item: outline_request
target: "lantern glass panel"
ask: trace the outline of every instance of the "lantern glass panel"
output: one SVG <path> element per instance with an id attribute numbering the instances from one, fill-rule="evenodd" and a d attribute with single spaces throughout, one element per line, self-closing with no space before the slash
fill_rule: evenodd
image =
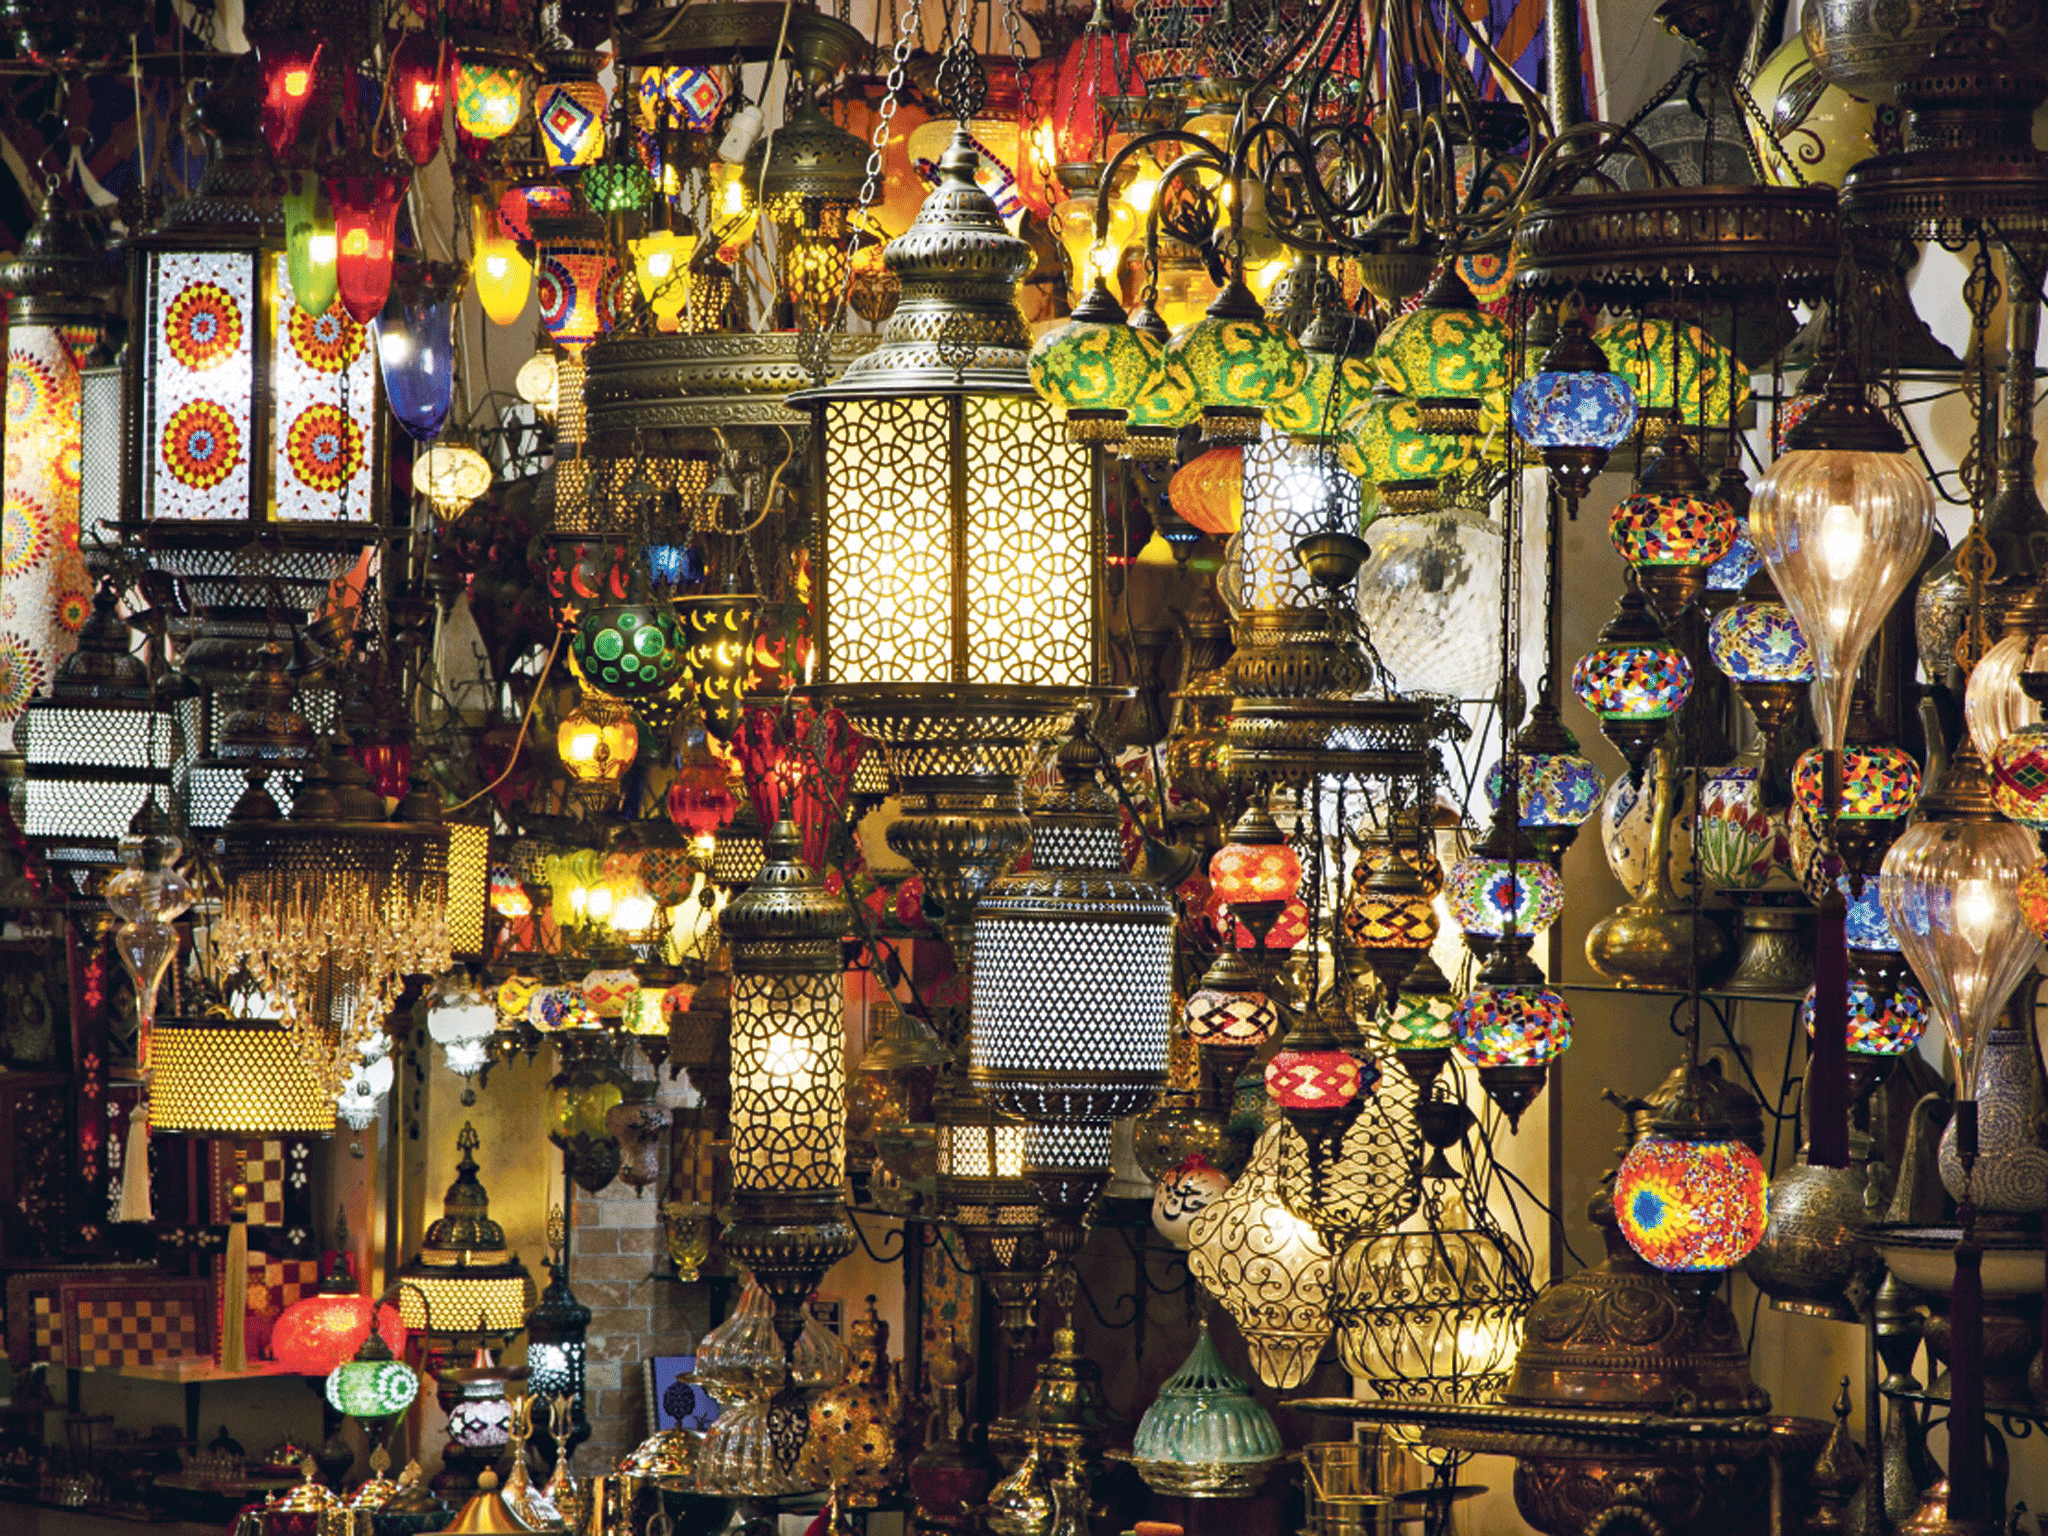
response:
<path id="1" fill-rule="evenodd" d="M 842 978 L 837 974 L 739 972 L 733 978 L 731 1000 L 732 1159 L 736 1187 L 753 1191 L 799 1192 L 838 1188 L 844 1177 L 844 1043 Z"/>
<path id="2" fill-rule="evenodd" d="M 143 309 L 149 318 L 142 423 L 145 509 L 184 520 L 237 519 L 249 516 L 254 426 L 251 405 L 259 321 L 257 257 L 235 252 L 165 252 L 151 259 Z"/>

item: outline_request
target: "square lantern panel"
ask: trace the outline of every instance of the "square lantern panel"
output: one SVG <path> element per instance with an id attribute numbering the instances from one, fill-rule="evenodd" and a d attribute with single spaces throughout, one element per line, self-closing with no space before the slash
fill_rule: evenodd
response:
<path id="1" fill-rule="evenodd" d="M 120 541 L 115 526 L 122 516 L 125 484 L 123 370 L 117 366 L 81 370 L 81 473 L 79 510 L 81 547 L 89 552 L 97 545 L 111 545 Z"/>
<path id="2" fill-rule="evenodd" d="M 844 1178 L 844 999 L 842 978 L 836 973 L 736 973 L 731 992 L 731 1154 L 736 1188 L 752 1191 L 805 1192 L 838 1188 Z"/>
<path id="3" fill-rule="evenodd" d="M 147 329 L 141 354 L 139 472 L 140 510 L 150 521 L 180 523 L 374 521 L 375 464 L 379 446 L 378 382 L 368 334 L 336 305 L 323 317 L 306 316 L 291 300 L 285 255 L 271 251 L 160 251 L 148 256 L 142 298 Z"/>
<path id="4" fill-rule="evenodd" d="M 103 701 L 83 706 L 56 700 L 37 700 L 28 705 L 16 736 L 28 759 L 22 811 L 22 831 L 41 846 L 46 856 L 59 863 L 111 864 L 117 862 L 117 845 L 152 789 L 171 791 L 174 765 L 179 755 L 177 722 L 171 710 Z"/>
<path id="5" fill-rule="evenodd" d="M 1012 395 L 914 395 L 829 401 L 823 410 L 826 510 L 820 533 L 820 599 L 825 615 L 825 666 L 830 681 L 852 684 L 957 684 L 1071 688 L 1095 683 L 1093 634 L 1099 560 L 1087 450 L 1067 444 L 1049 406 L 1035 397 Z"/>

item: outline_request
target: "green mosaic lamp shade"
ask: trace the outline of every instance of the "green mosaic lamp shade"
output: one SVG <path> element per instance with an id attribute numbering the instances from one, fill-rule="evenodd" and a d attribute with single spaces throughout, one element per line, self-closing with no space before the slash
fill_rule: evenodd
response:
<path id="1" fill-rule="evenodd" d="M 357 1358 L 341 1363 L 329 1374 L 325 1389 L 328 1402 L 338 1412 L 361 1422 L 389 1418 L 405 1411 L 417 1396 L 419 1385 L 418 1375 L 401 1361 L 390 1357 L 387 1348 L 382 1359 Z"/>
<path id="2" fill-rule="evenodd" d="M 1389 512 L 1424 510 L 1435 504 L 1437 483 L 1446 476 L 1465 472 L 1472 465 L 1472 440 L 1425 430 L 1421 405 L 1381 385 L 1347 420 L 1347 435 L 1339 444 L 1339 461 L 1364 483 L 1380 488 L 1383 508 Z"/>
<path id="3" fill-rule="evenodd" d="M 1166 459 L 1172 457 L 1180 429 L 1194 422 L 1202 409 L 1195 380 L 1183 363 L 1164 347 L 1131 402 L 1126 416 L 1123 450 L 1128 457 L 1147 459 Z"/>
<path id="4" fill-rule="evenodd" d="M 1340 436 L 1349 417 L 1370 399 L 1376 375 L 1370 361 L 1364 357 L 1339 358 L 1330 353 L 1309 351 L 1309 374 L 1302 388 L 1286 396 L 1266 412 L 1268 424 L 1296 439 L 1320 440 Z"/>
<path id="5" fill-rule="evenodd" d="M 1447 269 L 1416 309 L 1394 321 L 1382 334 L 1373 357 L 1379 376 L 1392 389 L 1419 402 L 1424 426 L 1431 431 L 1476 437 L 1482 429 L 1481 408 L 1490 401 L 1495 416 L 1503 412 L 1511 339 L 1507 324 L 1479 309 L 1469 289 L 1452 269 Z"/>
<path id="6" fill-rule="evenodd" d="M 1213 446 L 1245 445 L 1257 441 L 1267 413 L 1306 385 L 1310 371 L 1309 357 L 1297 341 L 1267 319 L 1248 289 L 1235 280 L 1225 288 L 1204 316 L 1175 334 L 1166 348 L 1168 357 L 1178 361 L 1195 383 L 1205 437 Z"/>
<path id="7" fill-rule="evenodd" d="M 1695 324 L 1623 315 L 1595 330 L 1593 340 L 1606 354 L 1614 371 L 1624 377 L 1633 389 L 1639 413 L 1655 413 L 1644 425 L 1647 431 L 1659 418 L 1668 422 L 1675 408 L 1679 422 L 1689 426 L 1724 424 L 1731 413 L 1730 384 L 1734 389 L 1732 409 L 1740 412 L 1752 395 L 1748 379 L 1725 346 Z"/>
<path id="8" fill-rule="evenodd" d="M 1063 411 L 1069 442 L 1112 442 L 1123 438 L 1130 409 L 1164 357 L 1164 346 L 1149 334 L 1133 327 L 1099 281 L 1068 323 L 1042 336 L 1030 351 L 1028 364 L 1032 385 L 1042 397 Z"/>

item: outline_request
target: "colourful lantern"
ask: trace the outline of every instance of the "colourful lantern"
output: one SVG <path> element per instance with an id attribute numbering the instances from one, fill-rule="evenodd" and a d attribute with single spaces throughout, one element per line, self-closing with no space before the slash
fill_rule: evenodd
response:
<path id="1" fill-rule="evenodd" d="M 1629 1151 L 1615 1177 L 1613 1202 L 1620 1231 L 1639 1255 L 1653 1267 L 1672 1272 L 1720 1271 L 1736 1266 L 1762 1239 L 1767 1213 L 1768 1178 L 1756 1152 L 1737 1140 L 1691 1140 L 1652 1133 L 1639 1140 Z"/>
<path id="2" fill-rule="evenodd" d="M 1339 1110 L 1351 1103 L 1378 1078 L 1375 1070 L 1368 1079 L 1367 1069 L 1358 1058 L 1342 1050 L 1301 1050 L 1281 1049 L 1269 1060 L 1265 1074 L 1266 1089 L 1274 1104 L 1283 1110 Z"/>
<path id="3" fill-rule="evenodd" d="M 505 327 L 514 324 L 523 316 L 534 286 L 534 266 L 503 227 L 496 205 L 481 197 L 473 202 L 472 223 L 474 245 L 472 262 L 478 298 L 485 313 L 492 322 Z"/>
<path id="4" fill-rule="evenodd" d="M 1576 310 L 1567 318 L 1536 372 L 1515 387 L 1509 401 L 1509 420 L 1516 434 L 1543 457 L 1564 488 L 1580 496 L 1609 453 L 1630 436 L 1638 416 L 1634 389 L 1624 375 L 1613 371 Z"/>
<path id="5" fill-rule="evenodd" d="M 1660 642 L 1601 643 L 1579 659 L 1572 676 L 1573 690 L 1589 710 L 1604 720 L 1661 721 L 1676 713 L 1689 696 L 1692 684 L 1691 664 L 1675 646 Z"/>
<path id="6" fill-rule="evenodd" d="M 1200 403 L 1194 378 L 1180 361 L 1162 347 L 1161 355 L 1129 406 L 1120 450 L 1125 456 L 1142 459 L 1165 459 L 1173 457 L 1181 428 L 1193 422 L 1200 414 Z M 1134 318 L 1133 329 L 1140 329 Z"/>
<path id="7" fill-rule="evenodd" d="M 1808 683 L 1815 677 L 1813 657 L 1788 607 L 1774 602 L 1736 602 L 1715 615 L 1707 636 L 1710 654 L 1718 667 L 1735 683 L 1746 681 Z"/>
<path id="8" fill-rule="evenodd" d="M 2017 900 L 2024 921 L 2038 939 L 2048 940 L 2048 865 L 2037 864 L 2022 875 L 2017 888 Z"/>
<path id="9" fill-rule="evenodd" d="M 685 662 L 683 641 L 670 604 L 655 601 L 643 576 L 636 568 L 626 603 L 587 606 L 579 612 L 570 642 L 571 657 L 588 686 L 613 698 L 629 700 L 651 699 L 667 691 L 683 674 Z"/>
<path id="10" fill-rule="evenodd" d="M 1541 1067 L 1570 1048 L 1572 1019 L 1562 996 L 1545 986 L 1525 984 L 1504 985 L 1488 984 L 1483 980 L 1451 1014 L 1459 1053 L 1477 1069 Z"/>
<path id="11" fill-rule="evenodd" d="M 1332 438 L 1347 430 L 1349 421 L 1372 397 L 1375 377 L 1371 362 L 1363 357 L 1338 357 L 1329 351 L 1305 345 L 1310 370 L 1302 389 L 1285 396 L 1266 414 L 1269 425 L 1295 439 L 1315 441 Z M 1304 332 L 1313 340 L 1314 332 Z"/>
<path id="12" fill-rule="evenodd" d="M 1425 294 L 1419 306 L 1391 323 L 1381 335 L 1373 357 L 1380 376 L 1391 389 L 1418 402 L 1422 430 L 1471 437 L 1479 434 L 1481 406 L 1491 397 L 1496 406 L 1506 386 L 1510 336 L 1505 322 L 1479 309 L 1476 299 L 1454 268 L 1448 266 Z"/>
<path id="13" fill-rule="evenodd" d="M 333 214 L 318 176 L 308 170 L 287 171 L 283 207 L 286 229 L 287 271 L 294 305 L 306 316 L 317 319 L 330 311 L 339 292 L 336 270 L 337 241 Z"/>
<path id="14" fill-rule="evenodd" d="M 297 33 L 265 38 L 257 49 L 264 80 L 263 129 L 274 156 L 283 161 L 294 147 L 303 117 L 313 98 L 323 43 L 311 34 Z"/>
<path id="15" fill-rule="evenodd" d="M 677 755 L 675 775 L 670 784 L 666 804 L 671 820 L 701 845 L 708 845 L 716 831 L 730 823 L 737 810 L 737 801 L 731 789 L 729 767 L 712 754 L 702 736 Z"/>
<path id="16" fill-rule="evenodd" d="M 1737 514 L 1735 538 L 1727 552 L 1708 569 L 1707 590 L 1721 592 L 1740 592 L 1745 588 L 1762 563 L 1756 549 L 1747 518 Z"/>
<path id="17" fill-rule="evenodd" d="M 1496 938 L 1510 927 L 1517 933 L 1534 935 L 1553 922 L 1563 907 L 1562 877 L 1546 862 L 1536 859 L 1511 861 L 1475 852 L 1451 866 L 1445 892 L 1454 919 L 1466 933 Z"/>
<path id="18" fill-rule="evenodd" d="M 1750 397 L 1749 381 L 1726 348 L 1698 326 L 1688 323 L 1676 331 L 1670 320 L 1622 316 L 1597 329 L 1592 337 L 1632 385 L 1639 413 L 1657 412 L 1666 421 L 1675 409 L 1679 421 L 1688 426 L 1724 424 Z"/>
<path id="19" fill-rule="evenodd" d="M 278 1316 L 271 1335 L 270 1352 L 276 1362 L 298 1375 L 325 1377 L 356 1355 L 370 1333 L 372 1313 L 376 1312 L 378 1332 L 395 1355 L 405 1348 L 406 1331 L 397 1309 L 389 1304 L 376 1308 L 370 1297 L 347 1292 L 324 1291 L 291 1304 Z"/>
<path id="20" fill-rule="evenodd" d="M 2048 830 L 2048 724 L 2035 723 L 2015 730 L 2000 743 L 1991 760 L 1994 801 L 1999 811 L 2012 820 L 2037 831 Z"/>
<path id="21" fill-rule="evenodd" d="M 1064 165 L 1098 162 L 1106 156 L 1108 119 L 1103 97 L 1144 95 L 1144 79 L 1131 55 L 1132 36 L 1109 28 L 1088 27 L 1067 49 L 1059 62 L 1053 85 L 1050 125 L 1054 163 Z"/>
<path id="22" fill-rule="evenodd" d="M 652 132 L 667 126 L 664 118 L 673 117 L 683 128 L 700 131 L 711 128 L 723 101 L 723 92 L 713 71 L 699 66 L 642 66 L 636 73 L 636 107 L 641 125 Z"/>
<path id="23" fill-rule="evenodd" d="M 631 241 L 636 279 L 643 298 L 655 316 L 657 329 L 668 334 L 678 330 L 688 301 L 690 259 L 698 243 L 696 234 L 659 229 Z"/>
<path id="24" fill-rule="evenodd" d="M 382 312 L 390 291 L 396 250 L 395 217 L 410 178 L 384 170 L 373 161 L 361 160 L 342 173 L 325 177 L 325 189 L 334 210 L 336 234 L 336 274 L 342 309 L 359 324 L 367 325 Z"/>
<path id="25" fill-rule="evenodd" d="M 1891 820 L 1907 816 L 1919 798 L 1921 777 L 1918 765 L 1903 749 L 1885 744 L 1851 743 L 1843 749 L 1840 817 L 1845 820 Z M 1795 798 L 1808 815 L 1824 819 L 1824 752 L 1818 747 L 1809 749 L 1797 760 L 1792 777 Z"/>
<path id="26" fill-rule="evenodd" d="M 1204 534 L 1226 537 L 1237 532 L 1242 524 L 1244 504 L 1243 448 L 1219 447 L 1202 452 L 1175 471 L 1168 484 L 1168 499 L 1175 513 Z"/>
<path id="27" fill-rule="evenodd" d="M 1045 334 L 1033 346 L 1028 359 L 1032 384 L 1041 396 L 1065 412 L 1067 439 L 1072 442 L 1112 441 L 1121 436 L 1131 406 L 1165 350 L 1151 335 L 1133 328 L 1099 279 L 1067 324 Z"/>
<path id="28" fill-rule="evenodd" d="M 1227 911 L 1221 923 L 1230 941 L 1239 949 L 1254 949 L 1263 946 L 1277 951 L 1290 950 L 1300 945 L 1308 935 L 1308 917 L 1306 904 L 1296 896 L 1284 903 L 1262 939 L 1249 911 L 1232 916 Z"/>
<path id="29" fill-rule="evenodd" d="M 378 1334 L 370 1334 L 355 1357 L 336 1366 L 328 1377 L 325 1390 L 327 1401 L 337 1412 L 364 1423 L 392 1418 L 408 1409 L 418 1392 L 419 1378 L 413 1370 L 396 1358 Z"/>
<path id="30" fill-rule="evenodd" d="M 1721 558 L 1733 544 L 1737 519 L 1724 503 L 1687 495 L 1633 494 L 1623 498 L 1610 516 L 1610 539 L 1618 554 L 1641 573 L 1646 566 L 1708 567 Z"/>
<path id="31" fill-rule="evenodd" d="M 526 59 L 485 49 L 462 49 L 453 75 L 457 126 L 472 138 L 489 141 L 503 138 L 514 131 L 526 109 L 527 94 L 533 77 Z"/>
<path id="32" fill-rule="evenodd" d="M 1856 882 L 1845 873 L 1838 882 L 1847 904 L 1846 943 L 1849 948 L 1876 951 L 1897 951 L 1902 947 L 1883 906 L 1879 881 L 1863 880 L 1861 894 L 1854 889 Z"/>
<path id="33" fill-rule="evenodd" d="M 1206 439 L 1215 443 L 1249 444 L 1258 440 L 1265 413 L 1307 383 L 1309 360 L 1297 341 L 1267 320 L 1253 295 L 1239 282 L 1232 282 L 1220 293 L 1203 318 L 1172 336 L 1165 355 L 1180 364 L 1194 383 Z"/>
<path id="34" fill-rule="evenodd" d="M 1885 976 L 1875 988 L 1852 966 L 1848 994 L 1848 1049 L 1853 1053 L 1874 1056 L 1898 1056 L 1915 1049 L 1929 1022 L 1926 998 L 1910 976 Z M 1816 989 L 1809 987 L 1799 1006 L 1799 1020 L 1808 1039 L 1813 1038 Z"/>
<path id="35" fill-rule="evenodd" d="M 1263 807 L 1255 804 L 1232 829 L 1230 839 L 1210 858 L 1209 873 L 1215 900 L 1246 925 L 1253 941 L 1263 941 L 1285 912 L 1289 903 L 1296 902 L 1301 876 L 1301 862 Z"/>
<path id="36" fill-rule="evenodd" d="M 1410 978 L 1381 1017 L 1380 1031 L 1385 1044 L 1397 1054 L 1448 1052 L 1457 1042 L 1456 1017 L 1459 1005 L 1440 969 L 1426 957 L 1416 964 Z"/>
<path id="37" fill-rule="evenodd" d="M 1207 979 L 1186 1001 L 1183 1020 L 1186 1034 L 1200 1046 L 1251 1049 L 1263 1044 L 1269 1038 L 1279 1016 L 1267 991 L 1252 985 L 1211 985 Z"/>
<path id="38" fill-rule="evenodd" d="M 488 899 L 492 910 L 495 914 L 510 921 L 520 920 L 531 916 L 533 911 L 532 899 L 524 885 L 507 866 L 495 865 L 491 869 Z"/>
<path id="39" fill-rule="evenodd" d="M 1421 406 L 1383 386 L 1355 409 L 1348 424 L 1351 436 L 1339 444 L 1339 461 L 1359 479 L 1380 489 L 1383 508 L 1388 512 L 1414 511 L 1436 506 L 1438 482 L 1444 477 L 1464 472 L 1472 462 L 1468 442 L 1455 436 L 1423 430 Z"/>
<path id="40" fill-rule="evenodd" d="M 544 161 L 551 171 L 577 170 L 593 164 L 605 150 L 607 97 L 602 84 L 586 75 L 546 79 L 537 91 L 534 110 Z"/>
<path id="41" fill-rule="evenodd" d="M 551 339 L 577 353 L 604 335 L 615 320 L 610 289 L 614 264 L 600 225 L 572 219 L 537 220 L 541 249 L 537 285 L 542 324 Z"/>
<path id="42" fill-rule="evenodd" d="M 1427 952 L 1440 928 L 1431 882 L 1411 866 L 1401 852 L 1383 843 L 1369 848 L 1354 870 L 1353 882 L 1339 917 L 1348 941 L 1364 950 L 1405 951 L 1415 954 Z"/>
<path id="43" fill-rule="evenodd" d="M 1598 808 L 1606 783 L 1597 766 L 1575 750 L 1563 752 L 1518 752 L 1518 793 L 1521 806 L 1521 826 L 1533 830 L 1550 830 L 1583 825 Z M 1496 761 L 1485 777 L 1489 804 L 1497 806 L 1505 781 L 1504 765 Z"/>
<path id="44" fill-rule="evenodd" d="M 564 767 L 575 780 L 596 783 L 616 782 L 637 755 L 638 733 L 630 712 L 587 699 L 560 722 L 557 734 L 557 750 Z"/>
<path id="45" fill-rule="evenodd" d="M 447 72 L 445 44 L 425 31 L 407 32 L 394 51 L 391 64 L 392 104 L 400 125 L 400 141 L 408 160 L 416 169 L 433 161 L 441 145 Z"/>

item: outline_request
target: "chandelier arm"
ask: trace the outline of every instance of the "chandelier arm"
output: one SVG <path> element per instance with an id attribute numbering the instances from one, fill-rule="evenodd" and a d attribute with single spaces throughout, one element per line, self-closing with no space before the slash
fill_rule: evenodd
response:
<path id="1" fill-rule="evenodd" d="M 1187 162 L 1206 163 L 1228 175 L 1229 160 L 1226 154 L 1206 137 L 1178 128 L 1152 130 L 1131 139 L 1113 154 L 1101 172 L 1095 196 L 1094 220 L 1097 230 L 1108 228 L 1110 198 L 1118 171 L 1139 151 L 1160 143 L 1191 144 L 1197 147 L 1177 160 L 1163 173 L 1147 214 L 1147 259 L 1150 270 L 1156 273 L 1157 255 L 1157 227 L 1167 183 Z"/>

